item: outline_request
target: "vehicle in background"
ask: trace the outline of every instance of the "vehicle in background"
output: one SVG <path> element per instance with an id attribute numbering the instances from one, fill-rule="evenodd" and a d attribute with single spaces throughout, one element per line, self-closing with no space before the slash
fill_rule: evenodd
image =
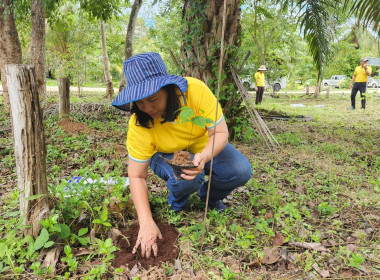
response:
<path id="1" fill-rule="evenodd" d="M 286 84 L 287 86 L 286 79 L 287 78 L 283 77 L 280 79 L 275 81 L 271 84 L 273 88 L 274 92 L 277 92 L 282 89 L 286 89 Z"/>
<path id="2" fill-rule="evenodd" d="M 374 78 L 372 77 L 368 77 L 367 83 L 367 87 L 372 88 L 377 88 L 379 85 L 378 81 Z"/>
<path id="3" fill-rule="evenodd" d="M 279 90 L 287 88 L 286 87 L 286 78 L 284 77 L 280 79 L 273 82 L 274 83 L 268 83 L 266 80 L 266 88 L 273 88 L 274 93 L 275 92 L 278 92 Z M 247 90 L 255 90 L 255 83 L 250 75 L 243 75 L 245 76 L 241 76 L 240 79 L 244 86 Z"/>
<path id="4" fill-rule="evenodd" d="M 334 75 L 329 79 L 323 79 L 322 81 L 322 85 L 324 86 L 328 86 L 340 88 L 342 87 L 344 83 L 347 78 L 345 75 Z"/>

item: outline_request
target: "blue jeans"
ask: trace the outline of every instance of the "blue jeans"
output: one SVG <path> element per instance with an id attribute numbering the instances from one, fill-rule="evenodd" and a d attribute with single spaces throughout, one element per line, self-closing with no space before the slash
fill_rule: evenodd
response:
<path id="1" fill-rule="evenodd" d="M 243 185 L 251 178 L 252 172 L 250 163 L 241 153 L 228 143 L 224 149 L 214 158 L 209 198 L 210 203 L 224 198 L 232 191 L 239 186 Z M 173 154 L 169 154 L 157 152 L 152 158 L 150 163 L 150 167 L 157 176 L 166 181 L 169 192 L 168 202 L 172 210 L 178 211 L 183 209 L 186 205 L 189 197 L 192 193 L 198 192 L 199 196 L 202 201 L 206 200 L 208 184 L 204 177 L 209 174 L 211 161 L 206 164 L 203 172 L 192 180 L 183 180 L 177 181 L 174 177 L 173 170 L 162 158 L 172 159 Z"/>

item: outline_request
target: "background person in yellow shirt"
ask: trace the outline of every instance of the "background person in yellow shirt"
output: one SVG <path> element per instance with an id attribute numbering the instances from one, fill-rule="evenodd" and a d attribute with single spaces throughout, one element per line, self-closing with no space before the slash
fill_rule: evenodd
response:
<path id="1" fill-rule="evenodd" d="M 127 104 L 132 103 L 131 110 L 132 115 L 129 120 L 127 137 L 128 163 L 128 173 L 132 198 L 138 215 L 139 227 L 139 232 L 133 253 L 141 246 L 141 255 L 148 258 L 152 255 L 157 256 L 158 251 L 157 238 L 162 238 L 162 234 L 153 219 L 149 201 L 147 181 L 148 167 L 158 176 L 166 182 L 169 191 L 168 200 L 171 209 L 177 212 L 185 209 L 189 196 L 193 193 L 197 193 L 201 201 L 206 201 L 208 182 L 204 177 L 210 173 L 210 164 L 213 143 L 215 138 L 211 184 L 209 199 L 209 208 L 224 211 L 226 207 L 222 201 L 232 190 L 243 185 L 251 178 L 252 169 L 248 160 L 228 142 L 228 129 L 219 103 L 216 122 L 209 123 L 204 127 L 195 126 L 189 122 L 180 122 L 179 116 L 180 108 L 186 106 L 206 118 L 215 119 L 217 101 L 215 97 L 207 86 L 201 81 L 194 78 L 169 75 L 165 64 L 159 54 L 150 52 L 133 56 L 125 61 L 123 67 L 127 85 L 111 104 L 119 109 L 128 110 Z M 176 180 L 172 169 L 163 158 L 172 159 L 175 150 L 189 150 L 192 155 L 192 162 L 195 168 L 183 170 L 182 180 Z"/>
<path id="2" fill-rule="evenodd" d="M 369 58 L 361 58 L 360 63 L 361 65 L 356 67 L 352 78 L 350 84 L 350 88 L 352 88 L 351 95 L 351 110 L 355 110 L 355 100 L 357 92 L 360 91 L 361 101 L 361 108 L 365 110 L 366 100 L 366 91 L 368 76 L 370 76 L 372 71 L 371 67 L 367 65 L 368 59 Z"/>
<path id="3" fill-rule="evenodd" d="M 263 98 L 263 95 L 265 91 L 265 77 L 264 72 L 267 70 L 265 66 L 266 65 L 262 65 L 258 68 L 258 72 L 255 73 L 256 85 L 256 98 L 255 103 L 256 105 L 261 103 Z"/>

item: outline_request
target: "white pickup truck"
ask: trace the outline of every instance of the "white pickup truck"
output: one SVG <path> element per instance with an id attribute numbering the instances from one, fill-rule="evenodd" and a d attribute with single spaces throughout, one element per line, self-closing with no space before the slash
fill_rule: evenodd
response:
<path id="1" fill-rule="evenodd" d="M 274 92 L 278 92 L 281 89 L 285 89 L 287 84 L 286 79 L 285 77 L 268 84 L 266 80 L 265 82 L 266 84 L 266 88 L 272 87 L 274 91 Z M 250 75 L 245 75 L 241 77 L 241 81 L 247 90 L 255 90 L 255 83 L 252 79 Z"/>
<path id="2" fill-rule="evenodd" d="M 323 79 L 322 81 L 322 85 L 324 86 L 328 86 L 341 88 L 342 87 L 344 82 L 347 78 L 345 75 L 334 75 L 329 79 Z"/>

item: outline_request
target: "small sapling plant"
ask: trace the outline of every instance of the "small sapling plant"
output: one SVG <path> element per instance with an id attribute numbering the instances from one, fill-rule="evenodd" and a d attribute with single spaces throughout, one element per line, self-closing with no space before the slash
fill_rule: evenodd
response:
<path id="1" fill-rule="evenodd" d="M 175 178 L 178 180 L 182 180 L 181 173 L 182 173 L 181 169 L 192 168 L 196 167 L 192 164 L 190 152 L 186 151 L 175 151 L 172 160 L 166 162 L 172 166 Z M 202 116 L 203 111 L 200 111 L 201 114 L 197 114 L 189 107 L 185 106 L 180 108 L 180 113 L 179 117 L 180 119 L 180 123 L 192 122 L 192 125 L 196 125 L 203 128 L 210 123 L 215 123 L 212 119 Z M 189 144 L 192 136 L 192 129 L 189 136 Z"/>

